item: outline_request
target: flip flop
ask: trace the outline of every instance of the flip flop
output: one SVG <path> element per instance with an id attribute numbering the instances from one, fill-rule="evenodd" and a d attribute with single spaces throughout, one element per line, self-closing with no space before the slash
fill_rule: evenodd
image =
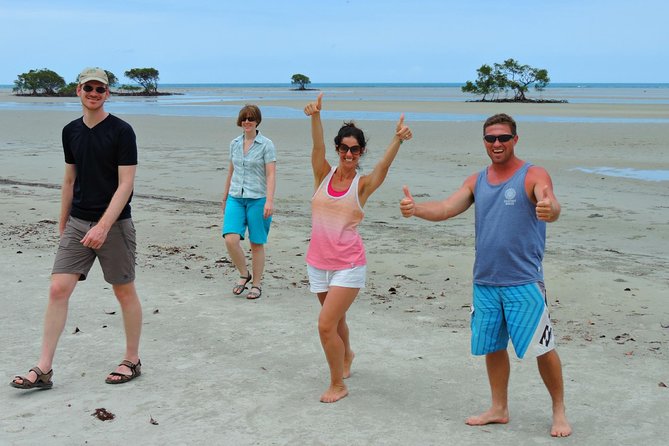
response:
<path id="1" fill-rule="evenodd" d="M 249 276 L 240 276 L 240 278 L 245 280 L 243 284 L 238 284 L 233 287 L 233 291 L 232 291 L 234 295 L 240 295 L 247 289 L 246 284 L 247 286 L 248 282 L 252 280 L 252 276 L 249 270 L 248 275 Z"/>
<path id="2" fill-rule="evenodd" d="M 261 297 L 262 293 L 262 291 L 260 287 L 256 286 L 252 286 L 251 289 L 247 295 L 247 299 L 256 299 Z M 256 289 L 259 291 L 254 291 L 254 289 Z"/>

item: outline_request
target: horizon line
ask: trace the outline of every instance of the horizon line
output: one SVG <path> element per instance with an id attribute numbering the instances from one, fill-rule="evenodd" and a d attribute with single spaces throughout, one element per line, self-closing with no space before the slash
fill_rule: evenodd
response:
<path id="1" fill-rule="evenodd" d="M 465 85 L 466 82 L 311 82 L 306 90 L 313 89 L 318 86 L 440 86 L 459 87 Z M 295 84 L 289 82 L 160 82 L 159 85 L 168 86 L 274 86 L 289 87 Z M 548 84 L 545 89 L 552 87 L 565 86 L 596 86 L 600 85 L 613 86 L 669 86 L 669 82 L 605 82 L 599 81 L 595 82 L 582 81 L 578 82 L 553 82 Z M 0 88 L 13 88 L 15 83 L 0 83 Z"/>

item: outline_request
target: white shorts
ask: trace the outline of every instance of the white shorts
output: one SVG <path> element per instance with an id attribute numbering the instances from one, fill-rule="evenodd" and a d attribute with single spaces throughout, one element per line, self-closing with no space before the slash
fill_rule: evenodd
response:
<path id="1" fill-rule="evenodd" d="M 339 270 L 323 270 L 307 264 L 308 275 L 310 284 L 310 291 L 314 293 L 319 293 L 326 292 L 333 286 L 348 288 L 356 288 L 360 289 L 365 287 L 366 273 L 366 265 L 354 267 L 349 269 Z"/>

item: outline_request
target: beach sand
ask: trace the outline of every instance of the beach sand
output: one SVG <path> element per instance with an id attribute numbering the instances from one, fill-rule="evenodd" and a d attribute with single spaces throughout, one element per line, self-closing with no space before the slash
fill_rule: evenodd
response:
<path id="1" fill-rule="evenodd" d="M 97 265 L 71 298 L 69 318 L 55 358 L 54 390 L 21 392 L 6 385 L 16 373 L 24 374 L 38 359 L 50 271 L 57 244 L 57 225 L 63 165 L 60 131 L 78 111 L 0 111 L 0 229 L 3 288 L 1 375 L 6 382 L 0 389 L 0 445 L 54 444 L 407 445 L 550 444 L 662 444 L 669 435 L 669 305 L 669 205 L 667 184 L 584 173 L 575 168 L 609 167 L 668 170 L 665 124 L 569 123 L 520 122 L 518 156 L 548 169 L 563 209 L 561 219 L 549 225 L 545 267 L 546 283 L 564 376 L 567 410 L 575 432 L 570 439 L 550 439 L 550 400 L 533 361 L 513 357 L 509 397 L 511 421 L 508 425 L 466 426 L 463 419 L 488 408 L 489 394 L 484 359 L 469 354 L 469 320 L 473 250 L 473 211 L 439 224 L 401 217 L 397 206 L 406 183 L 418 201 L 444 198 L 488 162 L 480 138 L 481 122 L 408 122 L 416 137 L 403 145 L 384 185 L 369 200 L 361 230 L 368 253 L 368 283 L 348 313 L 355 358 L 348 397 L 332 405 L 318 402 L 328 382 L 328 368 L 317 336 L 318 301 L 308 290 L 304 258 L 310 227 L 309 199 L 312 192 L 309 120 L 266 120 L 259 128 L 276 143 L 278 156 L 276 212 L 269 241 L 262 299 L 252 301 L 231 296 L 236 275 L 221 239 L 219 201 L 226 175 L 228 142 L 239 133 L 233 119 L 121 115 L 137 132 L 140 158 L 132 210 L 138 234 L 137 287 L 144 307 L 141 378 L 122 386 L 105 385 L 104 378 L 123 357 L 121 312 Z M 657 116 L 651 106 L 550 104 L 553 116 Z M 544 105 L 430 103 L 433 110 L 461 112 L 463 107 L 485 114 L 504 111 L 513 115 L 546 114 Z M 361 121 L 370 141 L 362 171 L 369 171 L 393 135 L 394 121 Z M 425 103 L 386 104 L 333 102 L 342 110 L 420 110 Z M 100 407 L 116 415 L 113 421 L 101 421 L 91 415 Z M 326 141 L 331 141 L 341 121 L 325 121 Z M 286 101 L 282 104 L 300 109 L 305 104 Z"/>

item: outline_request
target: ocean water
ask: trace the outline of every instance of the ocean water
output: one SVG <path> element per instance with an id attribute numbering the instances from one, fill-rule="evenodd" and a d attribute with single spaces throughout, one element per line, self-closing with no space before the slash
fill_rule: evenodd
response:
<path id="1" fill-rule="evenodd" d="M 149 98 L 112 96 L 105 107 L 111 112 L 121 114 L 184 116 L 237 117 L 240 101 L 253 103 L 269 100 L 290 100 L 302 104 L 315 98 L 316 91 L 294 91 L 289 84 L 160 84 L 159 91 L 178 93 L 174 95 Z M 541 116 L 519 115 L 514 116 L 518 121 L 533 122 L 648 123 L 669 123 L 669 84 L 553 84 L 541 92 L 532 91 L 527 95 L 532 98 L 566 100 L 570 103 L 593 104 L 667 104 L 667 118 L 637 118 Z M 325 92 L 328 101 L 376 101 L 399 102 L 405 101 L 428 102 L 462 102 L 478 98 L 461 92 L 459 84 L 311 84 L 311 88 Z M 9 96 L 8 100 L 0 102 L 0 110 L 78 110 L 80 106 L 77 98 L 50 100 L 46 98 L 37 102 L 11 101 L 11 86 L 0 86 L 0 93 Z M 463 122 L 484 120 L 487 116 L 477 114 L 427 113 L 406 113 L 406 118 L 412 121 Z M 394 120 L 399 112 L 346 111 L 323 111 L 323 119 Z M 303 119 L 302 107 L 263 106 L 263 113 L 267 118 L 284 119 Z"/>

